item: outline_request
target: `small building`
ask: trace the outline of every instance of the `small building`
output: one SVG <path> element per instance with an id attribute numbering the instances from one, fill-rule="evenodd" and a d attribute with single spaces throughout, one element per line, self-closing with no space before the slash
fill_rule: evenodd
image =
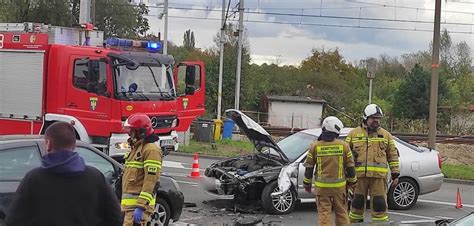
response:
<path id="1" fill-rule="evenodd" d="M 305 129 L 308 128 L 316 128 L 321 126 L 323 109 L 324 105 L 327 101 L 317 98 L 294 96 L 272 96 L 266 96 L 266 106 L 268 110 L 268 126 Z"/>

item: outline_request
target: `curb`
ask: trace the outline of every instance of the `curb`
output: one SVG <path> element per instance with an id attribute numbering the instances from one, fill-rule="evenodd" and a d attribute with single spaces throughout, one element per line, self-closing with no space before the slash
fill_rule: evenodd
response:
<path id="1" fill-rule="evenodd" d="M 173 156 L 177 156 L 190 157 L 194 157 L 194 154 L 192 153 L 175 152 L 174 152 L 171 152 L 167 155 Z M 199 154 L 199 157 L 202 158 L 217 160 L 222 160 L 227 158 L 228 157 L 211 156 L 209 155 Z"/>
<path id="2" fill-rule="evenodd" d="M 474 181 L 467 180 L 453 179 L 448 178 L 444 178 L 444 181 L 442 182 L 457 184 L 463 184 L 470 185 L 474 185 Z"/>

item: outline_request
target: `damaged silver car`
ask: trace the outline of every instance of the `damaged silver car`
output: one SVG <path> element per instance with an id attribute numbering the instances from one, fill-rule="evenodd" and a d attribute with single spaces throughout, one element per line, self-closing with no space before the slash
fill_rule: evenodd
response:
<path id="1" fill-rule="evenodd" d="M 204 187 L 210 194 L 219 196 L 219 198 L 235 199 L 236 204 L 248 204 L 253 202 L 257 202 L 263 207 L 266 212 L 274 214 L 285 214 L 291 212 L 295 206 L 297 198 L 295 189 L 289 189 L 283 194 L 273 195 L 271 194 L 279 191 L 278 178 L 280 173 L 293 159 L 287 156 L 288 153 L 283 152 L 280 146 L 285 144 L 277 145 L 266 131 L 259 125 L 247 116 L 239 111 L 235 110 L 226 110 L 227 117 L 231 119 L 238 125 L 240 129 L 253 143 L 256 151 L 254 155 L 234 158 L 213 163 L 205 171 Z M 305 150 L 309 145 L 313 141 L 314 137 L 308 136 L 304 143 L 300 143 Z M 288 144 L 289 147 L 296 144 Z"/>
<path id="2" fill-rule="evenodd" d="M 294 134 L 276 143 L 264 129 L 246 115 L 236 110 L 226 110 L 227 117 L 233 119 L 240 129 L 253 142 L 256 151 L 254 155 L 233 158 L 213 163 L 206 169 L 203 183 L 205 191 L 220 199 L 234 199 L 236 205 L 242 204 L 257 203 L 268 213 L 275 214 L 287 214 L 293 210 L 297 202 L 314 202 L 314 195 L 306 192 L 301 184 L 304 177 L 304 164 L 306 153 L 312 142 L 316 140 L 321 133 L 321 129 L 309 129 Z M 419 195 L 430 193 L 438 190 L 442 184 L 444 176 L 441 172 L 441 157 L 437 151 L 417 146 L 406 142 L 395 137 L 395 143 L 400 155 L 400 180 L 398 185 L 389 189 L 388 194 L 388 203 L 390 209 L 406 210 L 412 208 L 416 203 Z M 344 139 L 352 128 L 344 128 L 339 138 Z"/>

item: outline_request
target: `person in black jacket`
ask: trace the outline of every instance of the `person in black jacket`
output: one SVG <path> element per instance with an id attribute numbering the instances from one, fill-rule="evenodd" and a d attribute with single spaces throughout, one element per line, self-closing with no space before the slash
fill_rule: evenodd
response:
<path id="1" fill-rule="evenodd" d="M 45 135 L 45 144 L 48 154 L 43 157 L 41 167 L 32 170 L 26 174 L 18 188 L 14 200 L 10 207 L 6 222 L 6 226 L 119 226 L 122 222 L 122 218 L 119 203 L 103 174 L 94 167 L 86 166 L 84 160 L 74 151 L 76 142 L 74 129 L 70 124 L 63 122 L 56 122 L 47 128 Z"/>

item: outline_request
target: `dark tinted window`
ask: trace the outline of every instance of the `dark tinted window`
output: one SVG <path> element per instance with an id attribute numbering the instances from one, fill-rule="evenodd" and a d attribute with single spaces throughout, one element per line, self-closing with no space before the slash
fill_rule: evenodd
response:
<path id="1" fill-rule="evenodd" d="M 21 180 L 28 171 L 41 165 L 41 158 L 39 150 L 35 145 L 30 147 L 26 147 L 7 149 L 0 151 L 0 180 Z"/>
<path id="2" fill-rule="evenodd" d="M 88 63 L 89 59 L 76 59 L 74 65 L 74 70 L 73 85 L 77 88 L 81 89 L 88 92 L 95 93 L 100 95 L 104 94 L 107 90 L 107 82 L 106 63 L 101 61 L 99 63 L 99 76 L 97 82 L 89 76 Z"/>
<path id="3" fill-rule="evenodd" d="M 86 164 L 92 166 L 96 168 L 103 173 L 106 177 L 110 177 L 114 172 L 114 168 L 111 162 L 110 162 L 106 159 L 93 151 L 90 149 L 82 147 L 76 147 L 75 151 L 84 159 Z"/>

